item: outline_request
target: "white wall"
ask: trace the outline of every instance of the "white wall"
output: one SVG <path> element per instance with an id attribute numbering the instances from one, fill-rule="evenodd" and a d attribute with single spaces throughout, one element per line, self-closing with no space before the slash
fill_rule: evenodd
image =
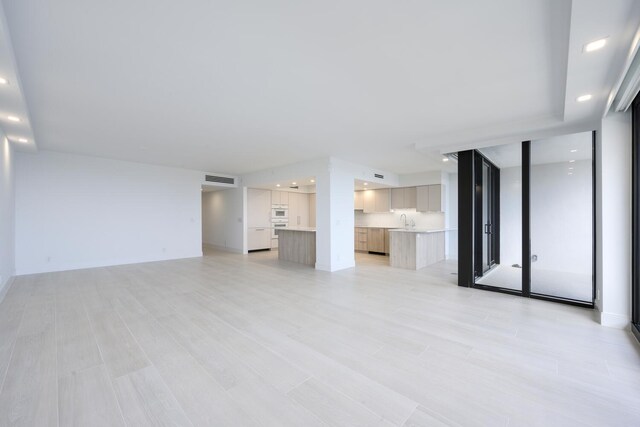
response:
<path id="1" fill-rule="evenodd" d="M 221 249 L 239 253 L 245 253 L 243 242 L 244 194 L 247 190 L 241 187 L 232 189 L 203 193 L 202 198 L 202 223 L 203 243 Z"/>
<path id="2" fill-rule="evenodd" d="M 14 274 L 15 265 L 14 246 L 14 233 L 15 227 L 14 218 L 14 155 L 15 155 L 9 142 L 4 135 L 0 131 L 0 237 L 0 299 L 1 301 L 7 289 L 7 285 L 10 279 Z"/>
<path id="3" fill-rule="evenodd" d="M 531 253 L 539 258 L 532 265 L 532 269 L 538 269 L 590 275 L 593 266 L 592 237 L 593 224 L 592 219 L 592 160 L 581 160 L 571 164 L 573 175 L 568 175 L 568 163 L 555 163 L 543 165 L 532 165 L 531 170 Z M 588 283 L 590 290 L 593 283 Z"/>
<path id="4" fill-rule="evenodd" d="M 632 172 L 631 161 L 632 138 L 631 133 L 631 114 L 628 112 L 612 114 L 603 119 L 601 132 L 599 132 L 596 147 L 597 162 L 596 173 L 596 210 L 597 214 L 596 227 L 596 285 L 598 293 L 596 305 L 600 315 L 601 324 L 613 327 L 626 327 L 630 324 L 631 302 L 631 179 Z"/>
<path id="5" fill-rule="evenodd" d="M 202 172 L 44 151 L 36 154 L 19 153 L 16 158 L 16 274 L 23 274 L 201 256 L 201 183 L 203 176 Z"/>

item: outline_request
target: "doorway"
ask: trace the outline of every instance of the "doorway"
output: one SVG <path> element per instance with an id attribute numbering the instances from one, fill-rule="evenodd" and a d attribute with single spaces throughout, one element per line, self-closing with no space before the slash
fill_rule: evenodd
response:
<path id="1" fill-rule="evenodd" d="M 458 195 L 461 208 L 459 212 L 459 285 L 584 306 L 593 307 L 595 296 L 595 255 L 594 164 L 595 132 L 584 132 L 536 140 L 485 148 L 458 153 L 460 175 Z"/>

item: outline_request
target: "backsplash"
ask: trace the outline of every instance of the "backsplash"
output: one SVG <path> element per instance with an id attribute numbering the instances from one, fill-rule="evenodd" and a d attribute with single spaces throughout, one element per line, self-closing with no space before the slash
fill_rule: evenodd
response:
<path id="1" fill-rule="evenodd" d="M 445 228 L 445 222 L 444 213 L 428 213 L 418 212 L 414 209 L 397 209 L 393 212 L 387 213 L 364 213 L 361 211 L 355 211 L 355 227 L 361 226 L 399 228 L 403 228 L 403 222 L 400 218 L 402 214 L 406 214 L 409 224 L 412 218 L 416 224 L 415 228 L 436 230 Z"/>

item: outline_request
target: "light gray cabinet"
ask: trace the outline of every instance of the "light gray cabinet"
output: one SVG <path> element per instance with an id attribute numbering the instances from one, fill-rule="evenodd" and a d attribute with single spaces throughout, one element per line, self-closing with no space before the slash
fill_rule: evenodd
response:
<path id="1" fill-rule="evenodd" d="M 375 196 L 375 212 L 389 212 L 391 208 L 391 196 L 390 189 L 378 189 L 374 190 Z"/>
<path id="2" fill-rule="evenodd" d="M 429 185 L 429 212 L 442 212 L 442 185 Z"/>
<path id="3" fill-rule="evenodd" d="M 395 188 L 391 189 L 391 209 L 407 209 L 416 208 L 416 196 L 417 192 L 416 187 L 407 187 L 405 188 Z"/>
<path id="4" fill-rule="evenodd" d="M 417 187 L 416 197 L 417 199 L 416 210 L 422 212 L 442 212 L 442 185 L 438 184 L 436 185 L 430 185 Z"/>

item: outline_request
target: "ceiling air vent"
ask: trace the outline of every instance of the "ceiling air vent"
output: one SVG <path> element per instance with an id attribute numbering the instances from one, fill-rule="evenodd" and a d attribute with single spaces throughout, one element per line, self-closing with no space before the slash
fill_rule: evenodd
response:
<path id="1" fill-rule="evenodd" d="M 299 186 L 291 186 L 288 188 L 293 189 L 299 189 Z"/>
<path id="2" fill-rule="evenodd" d="M 235 184 L 235 179 L 230 177 L 217 176 L 213 175 L 205 175 L 205 181 L 210 182 L 216 183 L 231 184 L 231 185 Z"/>
<path id="3" fill-rule="evenodd" d="M 374 176 L 375 178 L 384 179 L 384 175 L 380 174 L 374 174 Z"/>

